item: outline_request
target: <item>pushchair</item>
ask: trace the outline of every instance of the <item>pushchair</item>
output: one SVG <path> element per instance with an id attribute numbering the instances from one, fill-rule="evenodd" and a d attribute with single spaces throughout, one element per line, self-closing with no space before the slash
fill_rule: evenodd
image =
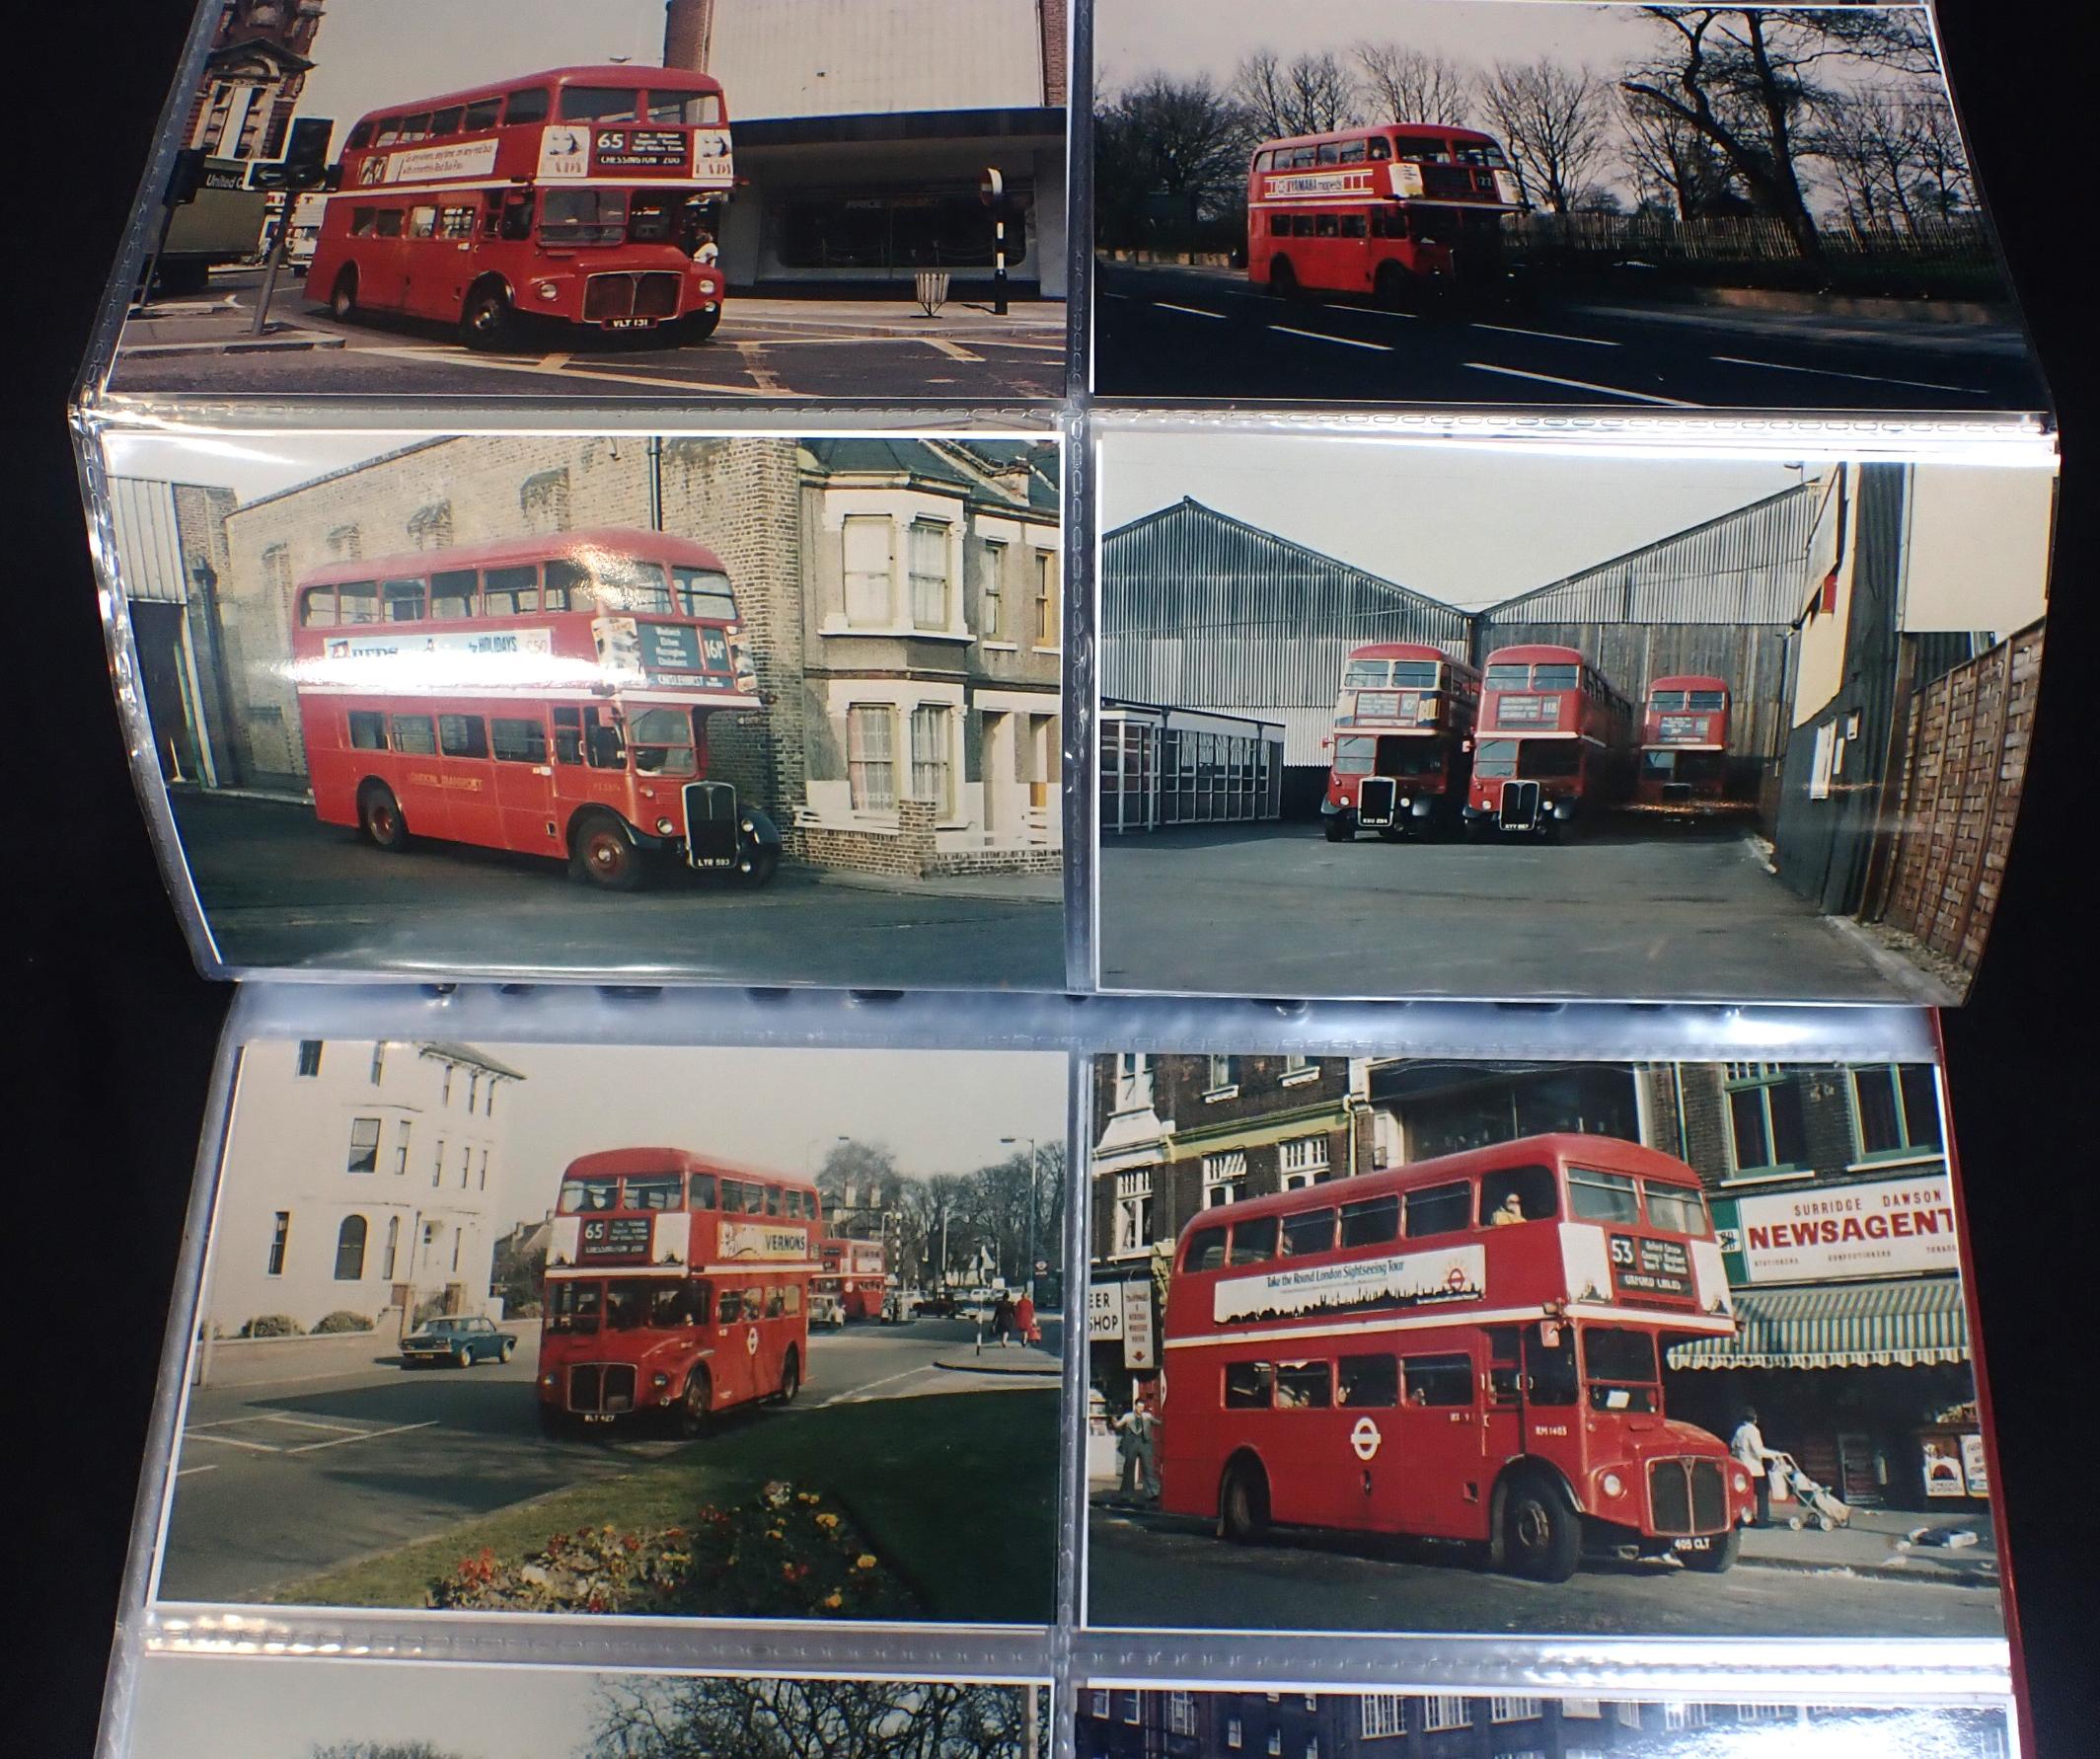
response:
<path id="1" fill-rule="evenodd" d="M 1799 1506 L 1787 1519 L 1788 1528 L 1798 1531 L 1812 1522 L 1825 1532 L 1849 1525 L 1852 1512 L 1849 1505 L 1803 1471 L 1791 1455 L 1780 1452 L 1771 1457 L 1781 1479 Z"/>

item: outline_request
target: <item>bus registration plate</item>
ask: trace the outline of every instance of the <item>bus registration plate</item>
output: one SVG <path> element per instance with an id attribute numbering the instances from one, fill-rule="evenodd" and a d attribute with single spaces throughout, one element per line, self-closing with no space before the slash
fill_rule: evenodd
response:
<path id="1" fill-rule="evenodd" d="M 655 327 L 657 320 L 652 317 L 627 317 L 604 320 L 603 327 L 608 330 L 641 330 Z"/>

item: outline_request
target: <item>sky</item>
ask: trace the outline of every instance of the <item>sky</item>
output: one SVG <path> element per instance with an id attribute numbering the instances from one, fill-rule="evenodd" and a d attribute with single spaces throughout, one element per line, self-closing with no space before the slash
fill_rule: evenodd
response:
<path id="1" fill-rule="evenodd" d="M 267 434 L 141 433 L 113 431 L 104 436 L 111 475 L 232 489 L 243 503 L 400 448 L 429 434 L 398 432 Z"/>
<path id="2" fill-rule="evenodd" d="M 1555 580 L 1800 483 L 1802 471 L 1771 459 L 1668 459 L 1575 451 L 1527 451 L 1499 441 L 1494 448 L 1257 433 L 1207 432 L 1198 444 L 1178 433 L 1110 433 L 1101 443 L 1100 529 L 1105 533 L 1188 496 L 1220 511 L 1450 604 L 1473 609 Z"/>
<path id="3" fill-rule="evenodd" d="M 330 0 L 314 45 L 315 68 L 300 99 L 300 115 L 328 116 L 337 122 L 336 145 L 358 116 L 376 108 L 558 66 L 626 60 L 661 65 L 664 10 L 662 0 Z"/>
<path id="4" fill-rule="evenodd" d="M 657 1048 L 482 1044 L 477 1047 L 525 1074 L 525 1082 L 504 1090 L 497 1104 L 510 1169 L 507 1220 L 537 1220 L 553 1206 L 562 1169 L 580 1154 L 633 1145 L 681 1147 L 790 1175 L 813 1176 L 842 1135 L 890 1148 L 905 1174 L 966 1173 L 1009 1157 L 1003 1135 L 1061 1144 L 1066 1130 L 1068 1064 L 1061 1053 L 788 1048 Z"/>
<path id="5" fill-rule="evenodd" d="M 584 1672 L 535 1668 L 475 1669 L 443 1664 L 395 1665 L 303 1657 L 293 1660 L 166 1656 L 146 1662 L 140 1678 L 136 1750 L 155 1759 L 302 1759 L 317 1746 L 339 1742 L 425 1740 L 464 1759 L 573 1759 L 590 1733 L 594 1676 Z"/>

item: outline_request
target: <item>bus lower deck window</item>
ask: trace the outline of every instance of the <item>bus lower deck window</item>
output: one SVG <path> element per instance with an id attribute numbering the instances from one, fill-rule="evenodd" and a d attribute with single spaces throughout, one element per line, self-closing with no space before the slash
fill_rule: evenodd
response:
<path id="1" fill-rule="evenodd" d="M 1406 1405 L 1448 1408 L 1469 1406 L 1473 1401 L 1473 1378 L 1470 1358 L 1463 1355 L 1438 1355 L 1406 1358 L 1401 1364 Z"/>
<path id="2" fill-rule="evenodd" d="M 720 1292 L 717 1311 L 717 1322 L 722 1325 L 736 1324 L 742 1316 L 743 1302 L 741 1292 L 734 1289 L 725 1289 Z"/>
<path id="3" fill-rule="evenodd" d="M 490 721 L 491 749 L 495 758 L 502 761 L 544 764 L 547 760 L 547 739 L 545 727 L 536 720 L 496 718 Z"/>
<path id="4" fill-rule="evenodd" d="M 1224 1406 L 1230 1410 L 1266 1409 L 1272 1405 L 1274 1374 L 1273 1364 L 1265 1362 L 1229 1363 L 1225 1370 Z"/>
<path id="5" fill-rule="evenodd" d="M 1380 1409 L 1392 1408 L 1398 1404 L 1398 1370 L 1396 1358 L 1386 1354 L 1341 1356 L 1338 1365 L 1338 1402 L 1345 1407 Z"/>
<path id="6" fill-rule="evenodd" d="M 442 754 L 450 757 L 487 758 L 489 754 L 486 723 L 480 716 L 440 715 L 438 719 L 439 743 Z"/>
<path id="7" fill-rule="evenodd" d="M 382 750 L 386 749 L 385 718 L 380 713 L 354 710 L 348 713 L 348 729 L 350 746 L 355 749 Z"/>
<path id="8" fill-rule="evenodd" d="M 437 750 L 434 726 L 431 718 L 426 716 L 397 716 L 390 719 L 391 745 L 396 751 L 412 755 L 435 755 Z"/>
<path id="9" fill-rule="evenodd" d="M 1276 1372 L 1274 1402 L 1279 1409 L 1328 1409 L 1333 1404 L 1331 1365 L 1323 1361 L 1280 1364 Z"/>

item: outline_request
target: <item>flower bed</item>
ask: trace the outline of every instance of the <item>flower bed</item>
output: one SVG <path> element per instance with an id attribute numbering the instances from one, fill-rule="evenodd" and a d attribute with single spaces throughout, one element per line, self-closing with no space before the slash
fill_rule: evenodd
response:
<path id="1" fill-rule="evenodd" d="M 691 1525 L 628 1532 L 611 1525 L 555 1534 L 539 1550 L 507 1559 L 486 1550 L 464 1560 L 431 1586 L 426 1603 L 442 1609 L 610 1613 L 735 1617 L 893 1617 L 918 1615 L 917 1599 L 857 1531 L 849 1517 L 817 1493 L 775 1480 L 741 1502 L 701 1507 Z"/>

